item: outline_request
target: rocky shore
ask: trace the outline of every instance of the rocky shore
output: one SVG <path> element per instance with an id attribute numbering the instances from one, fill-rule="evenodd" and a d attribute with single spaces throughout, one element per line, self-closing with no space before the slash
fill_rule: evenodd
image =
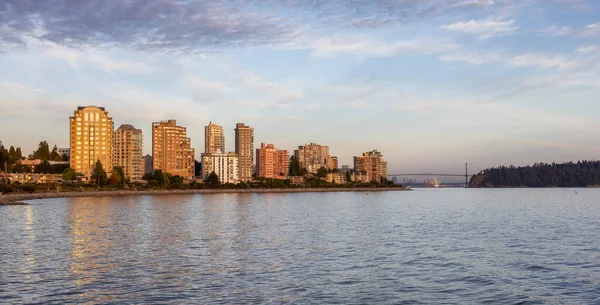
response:
<path id="1" fill-rule="evenodd" d="M 113 190 L 95 191 L 73 192 L 55 192 L 39 193 L 17 194 L 4 194 L 0 200 L 0 205 L 3 202 L 12 203 L 25 200 L 53 198 L 84 197 L 124 196 L 157 195 L 197 194 L 212 194 L 235 193 L 289 193 L 312 192 L 372 192 L 395 191 L 405 191 L 408 189 L 400 188 L 305 188 L 285 189 L 200 189 L 178 190 L 143 190 L 139 191 L 131 190 Z"/>

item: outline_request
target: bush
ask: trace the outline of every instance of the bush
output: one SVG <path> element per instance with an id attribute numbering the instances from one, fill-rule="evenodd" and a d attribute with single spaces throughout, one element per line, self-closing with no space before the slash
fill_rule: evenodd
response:
<path id="1" fill-rule="evenodd" d="M 34 193 L 36 188 L 35 189 L 35 185 L 30 184 L 26 184 L 22 186 L 23 191 L 27 193 Z"/>
<path id="2" fill-rule="evenodd" d="M 157 180 L 149 180 L 147 183 L 148 185 L 153 187 L 158 186 L 159 186 L 159 181 Z"/>
<path id="3" fill-rule="evenodd" d="M 7 185 L 7 186 L 0 187 L 0 192 L 5 193 L 10 193 L 14 191 L 11 187 Z"/>

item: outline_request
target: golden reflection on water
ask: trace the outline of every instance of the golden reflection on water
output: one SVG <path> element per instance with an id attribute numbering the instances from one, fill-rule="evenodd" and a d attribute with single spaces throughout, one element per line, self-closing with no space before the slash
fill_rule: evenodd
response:
<path id="1" fill-rule="evenodd" d="M 26 205 L 23 210 L 25 222 L 24 225 L 25 238 L 24 242 L 25 262 L 22 266 L 22 273 L 25 274 L 24 279 L 31 279 L 36 262 L 36 256 L 35 250 L 33 246 L 36 238 L 34 226 L 34 211 L 32 205 Z"/>
<path id="2" fill-rule="evenodd" d="M 69 220 L 72 238 L 71 260 L 70 272 L 75 277 L 74 284 L 79 287 L 98 281 L 102 275 L 114 269 L 116 264 L 111 262 L 109 252 L 114 245 L 110 237 L 112 222 L 112 208 L 110 202 L 110 198 L 69 198 Z"/>

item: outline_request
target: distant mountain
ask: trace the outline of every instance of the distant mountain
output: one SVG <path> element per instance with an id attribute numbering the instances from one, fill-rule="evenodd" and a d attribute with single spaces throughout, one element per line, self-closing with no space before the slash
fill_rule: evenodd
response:
<path id="1" fill-rule="evenodd" d="M 600 185 L 600 161 L 578 161 L 580 162 L 556 163 L 549 164 L 545 163 L 537 163 L 532 166 L 519 167 L 511 166 L 507 167 L 503 166 L 495 168 L 491 168 L 472 176 L 468 187 L 570 187 L 583 187 Z"/>

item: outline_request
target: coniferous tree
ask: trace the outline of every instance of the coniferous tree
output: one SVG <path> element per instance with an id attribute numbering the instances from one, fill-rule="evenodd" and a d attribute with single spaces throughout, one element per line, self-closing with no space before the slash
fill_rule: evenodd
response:
<path id="1" fill-rule="evenodd" d="M 99 186 L 102 186 L 106 184 L 107 180 L 107 175 L 100 160 L 97 160 L 97 161 L 94 166 L 91 176 L 91 181 L 95 183 Z"/>

